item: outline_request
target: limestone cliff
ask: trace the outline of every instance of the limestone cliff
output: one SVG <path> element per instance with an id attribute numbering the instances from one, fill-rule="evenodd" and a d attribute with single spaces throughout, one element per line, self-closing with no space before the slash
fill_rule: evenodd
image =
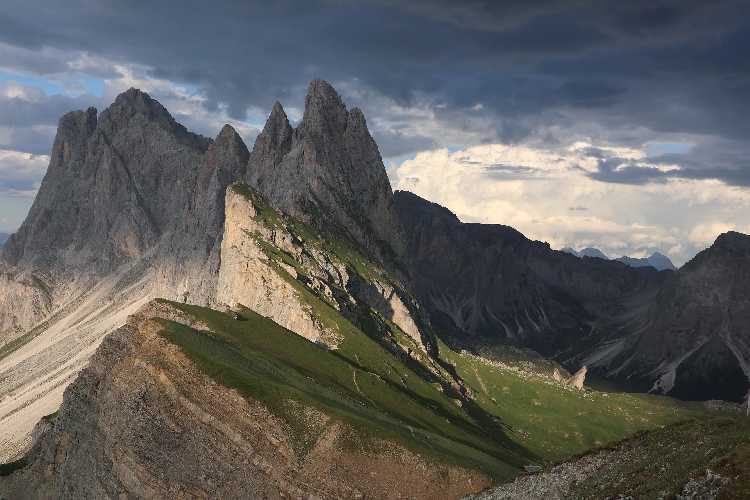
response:
<path id="1" fill-rule="evenodd" d="M 337 332 L 321 323 L 304 298 L 305 291 L 319 297 L 338 312 L 356 323 L 360 322 L 359 316 L 374 311 L 407 335 L 420 349 L 424 350 L 423 337 L 427 338 L 425 333 L 421 332 L 413 315 L 418 312 L 419 306 L 409 298 L 407 292 L 383 270 L 343 242 L 327 239 L 315 230 L 270 207 L 262 195 L 243 185 L 234 185 L 227 190 L 225 227 L 217 292 L 217 301 L 232 306 L 240 304 L 273 319 L 278 323 L 312 341 L 319 341 L 334 349 L 339 336 Z"/>

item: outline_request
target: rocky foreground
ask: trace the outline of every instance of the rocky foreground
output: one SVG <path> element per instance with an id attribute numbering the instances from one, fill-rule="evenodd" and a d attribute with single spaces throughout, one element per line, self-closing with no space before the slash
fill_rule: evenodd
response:
<path id="1" fill-rule="evenodd" d="M 524 475 L 511 482 L 488 490 L 470 498 L 474 500 L 609 499 L 641 499 L 674 498 L 680 500 L 742 499 L 750 494 L 750 420 L 738 412 L 725 409 L 721 411 L 722 415 L 702 420 L 686 422 L 642 434 L 613 447 L 593 452 L 533 474 Z"/>

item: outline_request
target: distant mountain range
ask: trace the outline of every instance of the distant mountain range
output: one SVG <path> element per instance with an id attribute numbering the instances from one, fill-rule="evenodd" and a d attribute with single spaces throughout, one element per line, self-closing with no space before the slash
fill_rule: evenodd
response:
<path id="1" fill-rule="evenodd" d="M 643 258 L 635 258 L 627 256 L 611 259 L 599 249 L 588 247 L 578 251 L 570 247 L 565 247 L 560 251 L 579 257 L 592 257 L 607 260 L 613 260 L 621 262 L 631 267 L 637 268 L 642 267 L 652 267 L 659 271 L 664 270 L 671 270 L 673 271 L 677 269 L 669 258 L 659 252 L 654 252 L 651 256 Z"/>
<path id="2" fill-rule="evenodd" d="M 8 239 L 9 235 L 5 233 L 0 233 L 0 246 L 2 246 L 5 242 Z"/>

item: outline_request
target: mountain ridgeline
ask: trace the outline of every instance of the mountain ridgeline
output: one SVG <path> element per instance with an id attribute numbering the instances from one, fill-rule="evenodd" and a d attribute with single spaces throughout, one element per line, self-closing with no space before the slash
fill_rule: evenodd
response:
<path id="1" fill-rule="evenodd" d="M 37 281 L 46 291 L 33 320 L 14 318 L 12 308 L 3 309 L 1 325 L 5 338 L 48 317 L 75 293 L 136 262 L 151 278 L 150 286 L 162 295 L 208 306 L 214 299 L 224 224 L 224 195 L 229 184 L 243 181 L 263 195 L 271 206 L 351 243 L 395 273 L 429 313 L 431 321 L 458 346 L 479 347 L 497 342 L 529 346 L 564 361 L 587 359 L 594 369 L 608 364 L 608 374 L 657 380 L 708 337 L 735 338 L 732 324 L 722 328 L 729 333 L 688 329 L 669 359 L 655 359 L 635 372 L 609 364 L 614 353 L 626 345 L 641 344 L 642 328 L 627 325 L 655 322 L 655 303 L 698 264 L 673 277 L 657 274 L 649 266 L 635 269 L 611 261 L 573 259 L 504 226 L 465 224 L 445 209 L 407 192 L 392 193 L 378 149 L 359 109 L 348 110 L 335 90 L 326 81 L 311 82 L 301 123 L 293 129 L 280 103 L 276 103 L 251 152 L 229 125 L 213 141 L 193 134 L 177 123 L 159 103 L 137 89 L 128 90 L 100 115 L 92 108 L 63 116 L 52 151 L 50 166 L 27 219 L 2 249 L 2 261 L 21 287 Z M 714 295 L 717 303 L 731 314 L 736 293 Z M 743 367 L 749 358 L 742 347 L 726 347 Z M 615 342 L 604 332 L 615 325 L 619 332 Z M 748 263 L 740 259 L 733 262 L 739 274 Z M 659 321 L 678 321 L 664 313 Z M 648 352 L 638 353 L 637 357 L 654 358 Z"/>
<path id="2" fill-rule="evenodd" d="M 668 257 L 659 252 L 654 252 L 648 257 L 636 258 L 624 256 L 614 259 L 631 267 L 652 267 L 657 270 L 671 270 L 673 271 L 677 269 Z M 609 260 L 609 257 L 601 251 L 595 248 L 588 247 L 578 251 L 569 247 L 565 247 L 560 251 L 580 257 L 591 257 Z"/>
<path id="3" fill-rule="evenodd" d="M 158 102 L 137 89 L 128 90 L 100 114 L 93 108 L 66 114 L 60 121 L 47 174 L 26 220 L 0 252 L 0 461 L 22 457 L 0 489 L 19 497 L 53 498 L 191 495 L 224 483 L 226 497 L 244 497 L 265 487 L 265 496 L 298 496 L 320 491 L 331 497 L 388 496 L 388 475 L 403 475 L 415 497 L 428 498 L 451 487 L 453 497 L 485 487 L 492 478 L 511 478 L 526 464 L 559 459 L 682 415 L 670 404 L 624 395 L 591 402 L 568 387 L 507 370 L 500 355 L 507 346 L 535 350 L 562 372 L 584 366 L 601 376 L 638 389 L 693 399 L 741 399 L 747 390 L 750 359 L 749 309 L 750 237 L 728 232 L 676 273 L 561 253 L 506 226 L 462 223 L 451 211 L 408 192 L 392 192 L 378 148 L 359 109 L 348 109 L 330 84 L 317 79 L 309 85 L 302 121 L 294 129 L 278 101 L 251 150 L 228 124 L 213 141 L 186 131 Z M 584 419 L 561 424 L 545 421 L 521 431 L 529 405 L 549 405 L 553 414 L 569 413 L 571 400 L 597 418 L 626 407 L 649 419 L 620 414 L 609 431 Z M 179 439 L 189 429 L 200 429 L 202 455 Z M 518 407 L 503 405 L 503 394 L 537 390 Z M 168 446 L 184 459 L 176 468 L 170 457 L 149 452 L 150 446 Z M 376 454 L 359 453 L 360 442 L 375 443 Z M 248 447 L 258 452 L 250 464 L 238 454 Z M 262 426 L 247 426 L 242 415 L 255 415 Z M 214 455 L 226 458 L 225 464 L 208 463 Z M 354 490 L 350 478 L 365 470 Z"/>

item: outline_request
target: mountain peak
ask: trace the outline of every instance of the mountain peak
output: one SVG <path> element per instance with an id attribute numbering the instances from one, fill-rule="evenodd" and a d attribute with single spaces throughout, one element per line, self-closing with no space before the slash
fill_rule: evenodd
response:
<path id="1" fill-rule="evenodd" d="M 262 132 L 257 139 L 249 160 L 247 182 L 265 196 L 275 207 L 307 222 L 334 228 L 378 255 L 385 249 L 384 242 L 389 241 L 396 225 L 392 211 L 392 192 L 378 148 L 368 131 L 363 113 L 357 108 L 348 111 L 342 99 L 329 83 L 322 80 L 314 80 L 309 85 L 303 118 L 296 130 L 292 129 L 280 103 L 275 105 Z"/>
<path id="2" fill-rule="evenodd" d="M 340 102 L 340 96 L 330 83 L 322 79 L 314 79 L 309 84 L 307 98 L 318 97 L 334 99 L 338 99 Z"/>
<path id="3" fill-rule="evenodd" d="M 215 142 L 224 141 L 233 141 L 242 140 L 240 136 L 234 127 L 229 124 L 225 124 L 216 138 Z"/>
<path id="4" fill-rule="evenodd" d="M 114 102 L 114 106 L 129 108 L 142 113 L 152 115 L 163 115 L 165 114 L 171 118 L 167 110 L 159 102 L 154 99 L 147 93 L 139 89 L 133 87 L 118 95 Z"/>
<path id="5" fill-rule="evenodd" d="M 117 119 L 126 120 L 135 115 L 141 115 L 152 121 L 159 122 L 170 127 L 180 127 L 166 108 L 147 93 L 137 88 L 131 88 L 117 96 L 114 102 L 108 109 Z M 117 113 L 112 113 L 112 110 L 117 110 Z"/>
<path id="6" fill-rule="evenodd" d="M 283 106 L 280 101 L 276 100 L 273 105 L 272 108 L 269 118 L 272 117 L 283 117 L 283 118 L 288 120 L 287 116 L 283 107 Z"/>
<path id="7" fill-rule="evenodd" d="M 732 252 L 733 253 L 750 254 L 750 236 L 736 231 L 728 231 L 728 232 L 720 234 L 715 241 L 711 248 L 716 248 Z"/>
<path id="8" fill-rule="evenodd" d="M 237 131 L 230 124 L 225 124 L 213 143 L 209 148 L 209 158 L 215 155 L 217 151 L 221 151 L 230 152 L 244 164 L 248 161 L 249 152 L 243 140 Z"/>
<path id="9" fill-rule="evenodd" d="M 334 88 L 327 82 L 323 80 L 313 80 L 308 87 L 308 91 L 305 101 L 305 109 L 300 129 L 302 133 L 314 139 L 319 138 L 327 142 L 326 138 L 340 137 L 345 132 L 349 114 L 343 101 Z"/>
<path id="10" fill-rule="evenodd" d="M 263 130 L 262 133 L 272 138 L 275 138 L 283 141 L 291 137 L 292 130 L 286 113 L 282 105 L 279 101 L 276 101 L 269 115 Z"/>
<path id="11" fill-rule="evenodd" d="M 599 258 L 605 260 L 609 260 L 609 257 L 600 250 L 596 248 L 590 247 L 586 247 L 579 252 L 580 257 Z"/>
<path id="12" fill-rule="evenodd" d="M 262 131 L 256 138 L 250 162 L 254 165 L 250 172 L 251 177 L 250 183 L 257 186 L 264 174 L 274 169 L 291 148 L 293 131 L 283 107 L 280 102 L 276 101 Z"/>
<path id="13" fill-rule="evenodd" d="M 98 117 L 96 108 L 91 107 L 84 111 L 75 111 L 65 114 L 59 121 L 57 133 L 52 152 L 52 158 L 57 160 L 52 162 L 51 166 L 64 165 L 76 161 L 81 160 L 85 154 L 87 140 L 93 133 L 97 126 Z"/>
<path id="14" fill-rule="evenodd" d="M 182 125 L 176 121 L 165 107 L 147 93 L 135 88 L 131 88 L 117 96 L 113 104 L 102 113 L 99 120 L 102 130 L 107 136 L 112 136 L 119 130 L 133 127 L 141 128 L 147 123 L 154 123 L 171 134 L 184 144 L 203 152 L 207 150 L 211 142 L 208 138 L 190 132 Z"/>

